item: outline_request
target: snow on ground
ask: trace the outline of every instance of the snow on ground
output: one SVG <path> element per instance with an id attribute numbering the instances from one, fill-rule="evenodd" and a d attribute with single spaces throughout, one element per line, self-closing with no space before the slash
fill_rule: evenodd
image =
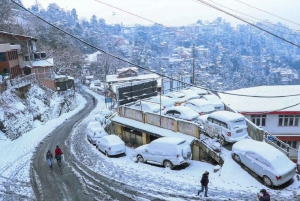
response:
<path id="1" fill-rule="evenodd" d="M 6 138 L 0 130 L 0 201 L 1 199 L 1 194 L 8 191 L 12 191 L 15 193 L 25 195 L 30 198 L 34 198 L 33 190 L 32 190 L 30 182 L 30 173 L 29 171 L 30 167 L 31 159 L 35 150 L 39 143 L 57 127 L 72 116 L 78 113 L 85 106 L 86 100 L 82 96 L 78 96 L 79 103 L 79 107 L 72 111 L 68 113 L 63 114 L 58 118 L 50 120 L 45 124 L 42 124 L 36 120 L 35 124 L 37 127 L 30 131 L 24 134 L 16 140 L 12 141 Z M 6 183 L 10 177 L 15 183 L 14 187 L 9 187 Z"/>
<path id="2" fill-rule="evenodd" d="M 103 97 L 86 89 L 98 99 L 98 103 L 97 107 L 79 126 L 72 135 L 72 151 L 87 167 L 95 172 L 125 183 L 132 187 L 136 190 L 153 195 L 159 196 L 158 193 L 178 195 L 178 200 L 187 200 L 179 198 L 182 196 L 193 198 L 197 198 L 196 193 L 200 186 L 199 182 L 204 171 L 210 171 L 210 179 L 208 195 L 210 196 L 209 200 L 257 200 L 256 194 L 260 189 L 265 188 L 270 192 L 273 200 L 295 200 L 300 199 L 292 196 L 299 195 L 299 189 L 300 183 L 295 177 L 293 183 L 283 190 L 272 190 L 267 188 L 250 175 L 231 159 L 230 151 L 223 149 L 222 152 L 225 163 L 220 171 L 213 173 L 214 166 L 208 163 L 197 161 L 191 161 L 190 166 L 179 170 L 169 170 L 162 167 L 148 164 L 135 163 L 132 159 L 134 149 L 127 147 L 126 152 L 127 156 L 108 158 L 87 141 L 84 131 L 89 121 L 93 121 L 93 116 L 101 111 L 105 106 Z M 14 141 L 7 140 L 4 135 L 0 133 L 0 198 L 4 191 L 10 190 L 33 198 L 34 196 L 29 180 L 29 171 L 31 159 L 35 149 L 41 141 L 65 120 L 76 114 L 79 110 L 83 108 L 86 101 L 81 97 L 81 104 L 79 108 L 50 121 L 43 125 L 36 122 L 37 127 Z M 14 175 L 15 188 L 9 190 L 5 184 L 6 180 Z M 160 197 L 164 200 L 171 200 L 167 197 Z"/>
<path id="3" fill-rule="evenodd" d="M 127 147 L 126 152 L 126 156 L 108 158 L 87 141 L 84 131 L 89 121 L 93 121 L 93 116 L 99 112 L 105 105 L 99 106 L 100 102 L 97 109 L 88 116 L 72 135 L 72 152 L 85 163 L 88 168 L 98 173 L 135 187 L 141 191 L 145 191 L 151 194 L 157 194 L 157 192 L 162 192 L 188 196 L 196 196 L 196 192 L 201 187 L 199 182 L 205 170 L 210 172 L 209 194 L 212 200 L 242 200 L 256 200 L 256 194 L 260 189 L 265 188 L 269 191 L 273 198 L 277 200 L 286 200 L 286 197 L 292 198 L 295 194 L 300 195 L 299 189 L 300 183 L 295 176 L 293 184 L 283 190 L 272 190 L 261 184 L 232 159 L 230 152 L 226 149 L 222 149 L 222 154 L 226 162 L 218 172 L 214 173 L 214 166 L 208 163 L 197 161 L 191 161 L 190 166 L 184 169 L 176 170 L 171 171 L 159 166 L 147 164 L 136 163 L 132 160 L 134 152 L 134 149 Z M 99 100 L 103 102 L 103 98 L 93 93 Z M 164 200 L 169 198 L 163 197 Z"/>

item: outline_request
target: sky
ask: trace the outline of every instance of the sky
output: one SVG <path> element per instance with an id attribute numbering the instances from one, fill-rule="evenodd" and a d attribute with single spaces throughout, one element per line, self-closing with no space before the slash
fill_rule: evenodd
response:
<path id="1" fill-rule="evenodd" d="M 126 156 L 108 158 L 87 141 L 85 132 L 88 122 L 93 121 L 95 115 L 105 107 L 104 98 L 86 88 L 86 90 L 97 98 L 98 102 L 96 107 L 70 135 L 72 139 L 71 149 L 71 153 L 86 164 L 87 168 L 97 173 L 110 178 L 134 187 L 141 193 L 158 196 L 157 197 L 165 200 L 172 200 L 165 197 L 159 197 L 161 193 L 162 195 L 170 194 L 177 195 L 178 199 L 173 198 L 172 201 L 186 200 L 180 197 L 182 196 L 197 199 L 196 194 L 200 187 L 200 181 L 202 174 L 206 171 L 210 171 L 210 176 L 209 189 L 208 194 L 212 200 L 237 200 L 254 200 L 258 191 L 263 188 L 266 188 L 273 198 L 279 201 L 290 199 L 294 193 L 299 196 L 299 190 L 300 182 L 295 175 L 293 183 L 284 189 L 280 190 L 271 190 L 260 183 L 232 159 L 228 150 L 222 149 L 222 154 L 225 160 L 223 167 L 218 171 L 214 173 L 215 166 L 208 163 L 197 161 L 191 161 L 191 164 L 187 168 L 176 171 L 157 166 L 146 164 L 136 163 L 131 159 L 134 152 L 134 148 L 126 147 Z M 0 131 L 0 201 L 4 201 L 2 197 L 5 193 L 7 189 L 33 199 L 34 195 L 30 181 L 30 159 L 33 155 L 34 151 L 40 142 L 49 135 L 52 131 L 66 120 L 80 111 L 85 105 L 86 101 L 81 96 L 79 99 L 79 107 L 74 110 L 44 124 L 36 123 L 36 128 L 24 134 L 13 142 L 8 139 Z M 6 182 L 13 175 L 14 181 L 14 185 L 8 186 Z M 52 171 L 58 171 L 55 163 Z"/>
<path id="2" fill-rule="evenodd" d="M 107 24 L 123 23 L 125 25 L 141 24 L 145 25 L 152 24 L 150 22 L 119 10 L 121 9 L 147 19 L 166 26 L 181 26 L 195 23 L 199 20 L 206 21 L 206 20 L 211 21 L 219 17 L 224 19 L 234 25 L 242 23 L 234 18 L 214 9 L 201 4 L 198 0 L 114 0 L 38 0 L 39 5 L 40 3 L 44 9 L 51 3 L 55 3 L 65 10 L 69 10 L 75 8 L 80 18 L 83 17 L 87 19 L 90 19 L 92 15 L 105 19 Z M 206 2 L 213 4 L 236 15 L 246 18 L 253 23 L 253 21 L 268 20 L 274 23 L 280 22 L 292 29 L 300 30 L 300 21 L 298 26 L 297 22 L 300 17 L 300 11 L 299 13 L 300 4 L 300 0 L 250 0 L 206 0 Z M 36 0 L 22 0 L 25 7 L 28 8 L 36 2 Z M 276 15 L 289 21 L 284 20 L 264 12 L 258 10 L 244 4 L 243 3 L 256 7 L 260 9 Z M 110 7 L 104 4 L 108 4 L 117 8 Z M 240 14 L 242 13 L 250 16 L 251 17 Z M 257 20 L 250 17 L 258 18 Z M 227 8 L 233 9 L 229 11 Z M 236 11 L 241 12 L 241 13 L 234 12 Z"/>

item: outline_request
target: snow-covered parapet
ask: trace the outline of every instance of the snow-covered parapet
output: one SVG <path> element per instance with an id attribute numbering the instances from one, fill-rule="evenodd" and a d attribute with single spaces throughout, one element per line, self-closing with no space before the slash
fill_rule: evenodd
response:
<path id="1" fill-rule="evenodd" d="M 4 111 L 0 106 L 0 121 L 3 121 L 4 119 Z"/>

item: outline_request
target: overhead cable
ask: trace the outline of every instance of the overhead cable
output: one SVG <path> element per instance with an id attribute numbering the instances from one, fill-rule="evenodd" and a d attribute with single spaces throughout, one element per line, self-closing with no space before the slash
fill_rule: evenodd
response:
<path id="1" fill-rule="evenodd" d="M 194 87 L 206 90 L 211 91 L 215 93 L 219 93 L 231 95 L 240 96 L 250 97 L 269 98 L 287 97 L 296 96 L 300 96 L 300 94 L 295 94 L 279 96 L 255 96 L 249 95 L 237 94 L 225 92 L 218 91 L 214 90 L 210 90 L 204 87 L 195 86 L 191 84 L 183 82 L 183 81 L 175 79 L 172 77 L 164 75 L 160 73 L 158 73 L 145 67 L 143 67 L 132 62 L 112 54 L 101 49 L 77 37 L 62 29 L 49 22 L 37 15 L 25 8 L 21 5 L 13 0 L 10 1 L 17 5 L 21 8 L 28 12 L 47 24 L 55 28 L 69 36 L 76 39 L 85 44 L 97 50 L 114 58 L 125 62 L 131 65 L 142 69 L 161 76 L 169 79 L 173 81 L 176 81 L 180 83 L 184 84 L 188 86 L 194 86 Z"/>

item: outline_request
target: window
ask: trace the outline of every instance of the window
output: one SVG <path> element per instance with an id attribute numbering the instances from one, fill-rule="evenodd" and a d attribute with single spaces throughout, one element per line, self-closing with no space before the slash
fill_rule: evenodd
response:
<path id="1" fill-rule="evenodd" d="M 278 126 L 299 126 L 299 119 L 300 115 L 279 115 L 279 122 Z"/>
<path id="2" fill-rule="evenodd" d="M 289 144 L 290 147 L 297 149 L 297 141 L 283 141 L 284 143 Z"/>
<path id="3" fill-rule="evenodd" d="M 0 53 L 0 62 L 5 62 L 6 61 L 6 57 L 5 53 L 1 52 L 3 53 Z"/>
<path id="4" fill-rule="evenodd" d="M 251 115 L 251 119 L 254 124 L 258 126 L 266 126 L 266 115 Z"/>

